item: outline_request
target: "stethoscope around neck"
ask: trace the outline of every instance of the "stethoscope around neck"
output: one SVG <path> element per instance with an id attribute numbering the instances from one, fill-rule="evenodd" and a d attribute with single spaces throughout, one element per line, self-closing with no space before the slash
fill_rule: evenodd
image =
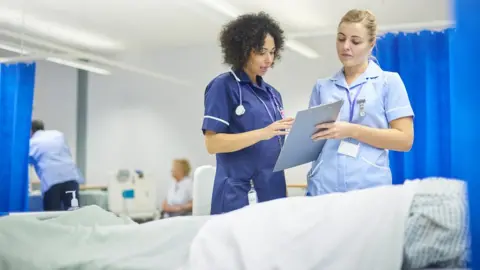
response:
<path id="1" fill-rule="evenodd" d="M 231 70 L 230 71 L 231 75 L 232 74 L 236 81 L 238 87 L 239 97 L 239 104 L 236 108 L 235 110 L 235 114 L 238 116 L 245 114 L 246 110 L 243 104 L 242 93 L 241 87 L 240 84 L 240 80 L 236 74 Z"/>
<path id="2" fill-rule="evenodd" d="M 235 79 L 238 87 L 239 97 L 239 104 L 236 108 L 234 113 L 238 116 L 242 116 L 246 111 L 244 104 L 243 106 L 242 89 L 240 83 L 240 79 L 231 69 L 230 72 Z M 254 92 L 253 92 L 256 97 L 261 101 L 270 117 L 273 123 L 274 121 L 275 123 L 275 119 L 274 117 L 271 113 L 268 107 L 262 99 Z M 274 96 L 269 91 L 269 94 L 273 100 L 274 106 L 276 106 L 279 111 L 280 115 L 281 115 L 280 107 Z"/>

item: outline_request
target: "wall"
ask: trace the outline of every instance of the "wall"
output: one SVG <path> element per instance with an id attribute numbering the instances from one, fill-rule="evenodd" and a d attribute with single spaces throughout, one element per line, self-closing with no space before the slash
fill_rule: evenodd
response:
<path id="1" fill-rule="evenodd" d="M 47 129 L 56 129 L 62 131 L 65 135 L 71 148 L 73 157 L 75 157 L 76 151 L 76 105 L 77 73 L 76 69 L 44 61 L 37 62 L 36 71 L 33 116 L 33 118 L 44 120 Z"/>
<path id="2" fill-rule="evenodd" d="M 89 184 L 105 184 L 114 177 L 114 173 L 120 168 L 141 169 L 145 171 L 148 177 L 153 177 L 159 180 L 159 190 L 163 194 L 171 181 L 170 173 L 171 161 L 175 158 L 189 158 L 194 166 L 211 163 L 212 159 L 203 151 L 203 142 L 199 128 L 202 118 L 201 110 L 194 103 L 200 96 L 194 97 L 181 89 L 175 89 L 176 86 L 132 74 L 118 72 L 109 77 L 91 76 L 90 81 L 88 137 L 87 168 L 87 177 Z M 190 96 L 190 100 L 185 100 L 185 96 Z"/>
<path id="3" fill-rule="evenodd" d="M 146 171 L 159 181 L 159 190 L 161 199 L 171 181 L 170 168 L 172 159 L 185 157 L 190 160 L 194 168 L 206 164 L 215 164 L 215 158 L 206 152 L 200 127 L 203 119 L 203 97 L 206 84 L 220 72 L 224 72 L 227 68 L 221 64 L 221 56 L 217 47 L 181 48 L 165 51 L 161 55 L 146 53 L 124 57 L 127 61 L 181 78 L 191 83 L 190 87 L 179 86 L 163 81 L 117 70 L 111 76 L 91 75 L 89 82 L 89 111 L 87 169 L 87 181 L 91 184 L 105 184 L 119 168 L 138 168 Z M 281 62 L 266 76 L 266 80 L 282 92 L 287 115 L 295 116 L 295 111 L 306 108 L 313 85 L 317 78 L 333 73 L 338 66 L 336 60 L 323 58 L 314 60 L 307 59 L 287 50 Z M 287 181 L 304 183 L 308 165 L 287 171 Z"/>

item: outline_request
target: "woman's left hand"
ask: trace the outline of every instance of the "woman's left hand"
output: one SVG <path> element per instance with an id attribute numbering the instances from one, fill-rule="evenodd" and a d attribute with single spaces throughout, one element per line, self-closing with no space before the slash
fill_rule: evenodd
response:
<path id="1" fill-rule="evenodd" d="M 343 139 L 347 138 L 352 137 L 354 130 L 355 125 L 348 122 L 338 121 L 337 122 L 320 124 L 315 127 L 319 130 L 313 134 L 311 138 L 316 141 L 320 140 L 329 139 Z"/>

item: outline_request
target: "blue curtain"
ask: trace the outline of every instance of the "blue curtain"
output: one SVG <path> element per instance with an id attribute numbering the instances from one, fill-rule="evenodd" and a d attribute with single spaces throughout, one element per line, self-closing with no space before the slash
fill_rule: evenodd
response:
<path id="1" fill-rule="evenodd" d="M 441 32 L 424 31 L 416 33 L 387 34 L 379 39 L 374 53 L 382 69 L 399 73 L 405 84 L 415 115 L 414 122 L 415 134 L 414 145 L 409 153 L 390 152 L 392 174 L 394 184 L 400 184 L 406 179 L 422 178 L 432 176 L 452 177 L 451 159 L 452 155 L 452 140 L 451 133 L 453 120 L 451 116 L 452 101 L 451 97 L 454 93 L 451 86 L 451 52 L 452 36 L 456 33 L 452 28 Z"/>
<path id="2" fill-rule="evenodd" d="M 455 7 L 456 31 L 455 39 L 453 40 L 451 78 L 452 93 L 451 98 L 451 110 L 452 170 L 452 175 L 468 182 L 468 192 L 470 215 L 470 228 L 473 265 L 474 270 L 480 269 L 480 164 L 479 160 L 480 146 L 480 127 L 477 120 L 480 109 L 480 91 L 478 87 L 478 65 L 480 61 L 480 55 L 472 52 L 478 52 L 478 43 L 475 34 L 480 33 L 480 25 L 478 17 L 478 10 L 480 10 L 480 0 L 458 0 L 453 2 Z"/>
<path id="3" fill-rule="evenodd" d="M 0 67 L 0 174 L 0 212 L 19 212 L 28 210 L 28 160 L 29 142 L 32 112 L 35 75 L 35 64 L 16 64 L 6 65 L 2 64 Z"/>
<path id="4" fill-rule="evenodd" d="M 384 70 L 399 72 L 404 81 L 415 113 L 415 143 L 410 153 L 391 153 L 391 166 L 395 184 L 401 183 L 407 178 L 420 178 L 430 176 L 440 176 L 451 177 L 467 181 L 470 213 L 470 225 L 473 269 L 480 269 L 480 165 L 478 161 L 480 150 L 480 127 L 477 123 L 480 95 L 477 79 L 479 76 L 477 67 L 480 62 L 480 55 L 475 53 L 478 49 L 478 42 L 472 42 L 472 33 L 480 32 L 480 26 L 477 12 L 480 8 L 480 1 L 476 0 L 456 1 L 455 2 L 456 28 L 440 32 L 423 31 L 418 33 L 387 34 L 378 41 L 375 53 L 379 63 Z"/>

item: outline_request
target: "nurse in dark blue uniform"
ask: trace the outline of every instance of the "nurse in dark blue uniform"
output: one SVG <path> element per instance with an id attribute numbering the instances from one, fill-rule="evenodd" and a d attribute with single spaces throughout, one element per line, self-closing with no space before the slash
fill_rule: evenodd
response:
<path id="1" fill-rule="evenodd" d="M 265 13 L 243 15 L 225 25 L 221 32 L 220 39 L 224 61 L 232 69 L 217 76 L 207 85 L 205 93 L 205 110 L 202 128 L 205 135 L 205 141 L 208 152 L 216 155 L 216 172 L 212 199 L 211 214 L 219 214 L 232 211 L 254 203 L 286 197 L 286 187 L 284 171 L 272 172 L 284 141 L 284 137 L 294 121 L 291 117 L 284 119 L 282 97 L 276 89 L 264 81 L 263 77 L 279 57 L 285 42 L 284 34 L 278 23 Z"/>

